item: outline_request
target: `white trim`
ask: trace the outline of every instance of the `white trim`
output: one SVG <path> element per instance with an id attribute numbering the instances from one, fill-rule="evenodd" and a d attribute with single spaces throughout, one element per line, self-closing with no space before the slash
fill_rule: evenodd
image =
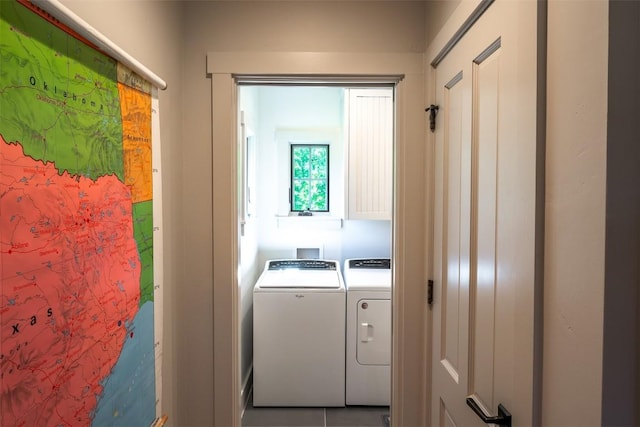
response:
<path id="1" fill-rule="evenodd" d="M 57 0 L 30 0 L 33 4 L 50 14 L 64 24 L 95 45 L 105 53 L 128 67 L 143 77 L 159 89 L 163 90 L 167 88 L 167 83 L 146 67 L 81 18 Z"/>
<path id="2" fill-rule="evenodd" d="M 231 75 L 217 75 L 212 81 L 212 140 L 215 147 L 212 151 L 212 211 L 213 237 L 212 241 L 213 265 L 213 313 L 214 425 L 234 427 L 239 426 L 241 410 L 240 394 L 238 304 L 239 299 L 238 290 L 239 234 L 237 162 L 237 92 Z"/>
<path id="3" fill-rule="evenodd" d="M 207 73 L 212 74 L 230 74 L 234 76 L 244 76 L 248 78 L 275 79 L 278 74 L 278 81 L 287 80 L 291 81 L 293 77 L 316 81 L 322 81 L 328 79 L 340 81 L 348 76 L 359 76 L 353 81 L 377 81 L 381 83 L 394 83 L 405 74 L 423 73 L 423 54 L 399 53 L 353 53 L 330 52 L 208 52 L 207 57 Z M 340 71 L 336 72 L 335 64 L 341 64 Z M 371 70 L 385 70 L 379 73 Z"/>
<path id="4" fill-rule="evenodd" d="M 286 76 L 286 77 L 274 75 L 260 76 L 250 75 L 237 73 L 233 75 L 239 85 L 260 85 L 267 86 L 271 85 L 282 86 L 333 86 L 353 88 L 362 88 L 393 87 L 398 81 L 402 80 L 403 75 L 363 76 L 346 75 L 344 76 L 326 76 L 306 75 Z"/>
<path id="5" fill-rule="evenodd" d="M 464 23 L 460 27 L 440 51 L 432 61 L 430 65 L 436 69 L 438 65 L 464 36 L 466 33 L 492 4 L 494 0 L 481 0 L 477 7 L 473 11 Z"/>
<path id="6" fill-rule="evenodd" d="M 480 7 L 482 0 L 465 0 L 460 2 L 449 18 L 446 21 L 438 33 L 427 47 L 426 53 L 425 57 L 429 63 L 429 68 L 436 68 L 430 65 L 437 59 L 438 54 L 444 50 L 446 45 L 454 38 L 456 33 L 460 31 L 466 21 L 473 15 L 474 11 Z"/>
<path id="7" fill-rule="evenodd" d="M 308 230 L 338 230 L 342 228 L 343 222 L 342 218 L 331 216 L 325 216 L 314 213 L 314 216 L 300 216 L 296 215 L 282 216 L 276 216 L 278 228 L 287 229 L 296 229 L 301 231 Z"/>
<path id="8" fill-rule="evenodd" d="M 242 407 L 241 418 L 243 416 L 247 406 L 252 389 L 253 364 L 251 364 L 249 369 L 243 380 L 240 392 L 241 406 Z"/>

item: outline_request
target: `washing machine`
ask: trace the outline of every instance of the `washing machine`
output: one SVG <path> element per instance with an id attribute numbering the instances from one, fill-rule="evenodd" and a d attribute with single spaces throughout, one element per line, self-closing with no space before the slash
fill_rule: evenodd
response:
<path id="1" fill-rule="evenodd" d="M 345 340 L 346 292 L 339 261 L 308 259 L 268 260 L 253 292 L 253 406 L 303 406 L 338 407 L 345 406 Z"/>
<path id="2" fill-rule="evenodd" d="M 386 406 L 390 404 L 391 377 L 390 365 L 391 352 L 391 260 L 387 258 L 363 258 L 361 259 L 346 259 L 344 266 L 344 279 L 347 290 L 346 397 L 346 405 L 365 405 Z"/>

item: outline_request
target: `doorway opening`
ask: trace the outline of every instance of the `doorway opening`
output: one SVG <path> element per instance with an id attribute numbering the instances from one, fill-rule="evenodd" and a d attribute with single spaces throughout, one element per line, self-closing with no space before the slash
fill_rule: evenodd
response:
<path id="1" fill-rule="evenodd" d="M 242 425 L 255 425 L 251 417 L 265 417 L 259 411 L 266 409 L 252 406 L 254 317 L 254 289 L 269 261 L 287 259 L 316 259 L 336 261 L 343 281 L 347 261 L 355 259 L 389 259 L 389 269 L 393 252 L 393 185 L 395 130 L 394 84 L 327 84 L 298 82 L 271 84 L 239 82 L 237 94 L 238 122 L 237 168 L 238 172 L 238 277 L 237 306 L 240 403 L 244 414 Z M 275 425 L 282 425 L 281 416 L 291 421 L 290 416 L 321 417 L 331 426 L 331 416 L 343 423 L 350 417 L 355 425 L 363 425 L 363 418 L 379 420 L 382 427 L 389 419 L 390 400 L 385 404 L 378 399 L 352 406 L 346 396 L 345 407 L 325 408 L 311 404 L 312 408 L 275 412 L 270 408 Z M 389 340 L 385 350 L 377 347 L 372 369 L 387 371 L 388 400 L 391 393 L 391 283 L 389 283 L 387 312 L 389 324 L 386 338 L 375 336 L 375 340 Z M 345 324 L 344 372 L 348 365 L 349 335 Z M 345 305 L 349 290 L 345 287 Z"/>

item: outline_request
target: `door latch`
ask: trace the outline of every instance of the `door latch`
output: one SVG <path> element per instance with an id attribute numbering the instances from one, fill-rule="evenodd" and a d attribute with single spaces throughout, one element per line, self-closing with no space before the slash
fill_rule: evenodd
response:
<path id="1" fill-rule="evenodd" d="M 435 120 L 440 106 L 432 104 L 424 110 L 426 111 L 424 112 L 429 112 L 430 129 L 433 133 L 435 130 L 436 125 Z"/>

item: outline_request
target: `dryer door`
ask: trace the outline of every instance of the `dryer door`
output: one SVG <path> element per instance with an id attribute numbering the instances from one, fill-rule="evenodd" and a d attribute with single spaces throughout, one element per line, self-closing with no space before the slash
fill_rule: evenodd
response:
<path id="1" fill-rule="evenodd" d="M 366 365 L 389 365 L 391 353 L 391 301 L 388 299 L 362 299 L 358 301 L 357 318 L 358 337 L 357 342 L 356 357 L 359 364 Z"/>

